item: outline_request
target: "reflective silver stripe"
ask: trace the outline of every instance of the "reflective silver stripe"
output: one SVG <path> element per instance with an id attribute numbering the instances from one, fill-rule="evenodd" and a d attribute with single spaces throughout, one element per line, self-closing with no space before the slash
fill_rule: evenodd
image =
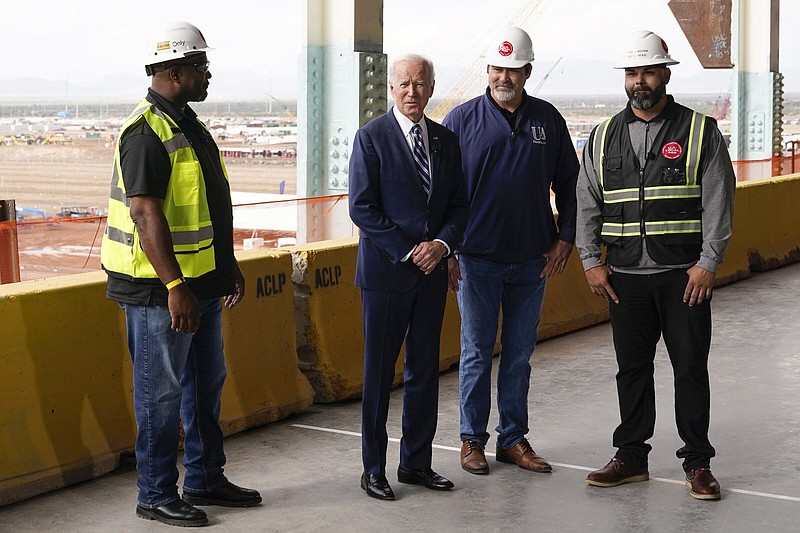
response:
<path id="1" fill-rule="evenodd" d="M 140 105 L 137 106 L 130 115 L 126 118 L 125 123 L 129 122 L 137 116 L 142 114 L 150 107 L 154 105 L 145 100 L 144 102 L 140 102 Z"/>
<path id="2" fill-rule="evenodd" d="M 689 233 L 700 233 L 702 230 L 702 224 L 700 220 L 689 220 L 687 221 L 660 221 L 646 222 L 646 230 L 647 235 L 659 235 Z M 640 236 L 640 226 L 638 222 L 632 223 L 614 223 L 604 222 L 602 227 L 601 234 L 606 236 L 629 237 Z"/>
<path id="3" fill-rule="evenodd" d="M 640 234 L 640 227 L 638 222 L 625 224 L 604 222 L 602 226 L 601 235 L 624 237 L 639 236 Z"/>
<path id="4" fill-rule="evenodd" d="M 156 106 L 152 106 L 152 113 L 161 118 L 169 123 L 173 123 L 172 122 L 163 111 Z"/>
<path id="5" fill-rule="evenodd" d="M 116 161 L 115 161 L 112 169 L 112 173 L 111 186 L 113 187 L 117 187 L 119 182 L 120 177 L 118 172 L 117 167 Z"/>
<path id="6" fill-rule="evenodd" d="M 122 203 L 128 207 L 130 207 L 130 198 L 127 197 L 125 193 L 119 185 L 120 180 L 119 175 L 116 164 L 114 165 L 112 173 L 112 177 L 109 195 L 111 199 L 116 200 Z"/>
<path id="7" fill-rule="evenodd" d="M 693 111 L 691 123 L 688 146 L 688 153 L 686 159 L 686 172 L 687 184 L 692 185 L 697 184 L 697 176 L 705 125 L 705 115 Z"/>
<path id="8" fill-rule="evenodd" d="M 171 154 L 182 148 L 190 148 L 191 146 L 184 134 L 180 131 L 175 122 L 160 109 L 154 106 L 152 109 L 152 113 L 163 120 L 169 125 L 175 136 L 162 142 L 168 154 Z"/>
<path id="9" fill-rule="evenodd" d="M 644 193 L 644 198 L 647 200 L 670 199 L 697 198 L 701 198 L 701 187 L 698 185 L 693 185 L 691 186 L 668 186 L 646 187 Z"/>
<path id="10" fill-rule="evenodd" d="M 171 233 L 173 245 L 193 245 L 205 240 L 209 240 L 213 239 L 214 233 L 212 226 L 208 226 L 197 231 L 177 231 Z M 110 240 L 130 246 L 133 244 L 133 234 L 125 232 L 117 228 L 107 226 L 106 230 L 106 234 Z"/>
<path id="11" fill-rule="evenodd" d="M 207 240 L 213 239 L 214 234 L 213 227 L 209 225 L 198 230 L 184 231 L 175 231 L 171 233 L 173 245 L 192 245 Z"/>
<path id="12" fill-rule="evenodd" d="M 603 164 L 604 150 L 606 135 L 611 119 L 608 119 L 603 122 L 595 129 L 595 133 L 593 141 L 593 163 L 602 189 L 604 182 L 604 166 Z M 598 137 L 600 138 L 598 143 Z"/>
<path id="13" fill-rule="evenodd" d="M 117 228 L 106 226 L 106 234 L 109 240 L 123 244 L 128 246 L 132 246 L 133 242 L 133 234 L 125 232 Z"/>
<path id="14" fill-rule="evenodd" d="M 127 197 L 120 187 L 111 187 L 109 195 L 111 199 L 118 201 L 124 204 L 126 207 L 130 207 L 130 198 Z"/>
<path id="15" fill-rule="evenodd" d="M 649 200 L 696 198 L 701 198 L 701 188 L 698 184 L 691 186 L 669 186 L 647 187 L 644 190 L 644 199 Z M 617 203 L 639 201 L 639 189 L 621 189 L 612 191 L 604 190 L 603 194 L 604 203 Z"/>
<path id="16" fill-rule="evenodd" d="M 685 221 L 660 221 L 646 222 L 646 228 L 645 230 L 648 235 L 676 234 L 681 233 L 699 233 L 702 229 L 702 225 L 700 220 L 689 220 Z"/>
<path id="17" fill-rule="evenodd" d="M 191 146 L 187 139 L 185 135 L 181 132 L 182 133 L 177 133 L 171 138 L 163 142 L 163 144 L 168 154 L 171 154 L 178 150 L 182 148 L 190 148 Z"/>
<path id="18" fill-rule="evenodd" d="M 637 201 L 639 198 L 639 189 L 620 189 L 611 191 L 603 190 L 603 199 L 604 203 L 617 203 L 633 201 Z"/>

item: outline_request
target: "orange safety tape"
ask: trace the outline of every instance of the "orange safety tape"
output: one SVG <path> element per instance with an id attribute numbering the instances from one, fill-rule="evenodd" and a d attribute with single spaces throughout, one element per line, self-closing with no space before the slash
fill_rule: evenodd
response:
<path id="1" fill-rule="evenodd" d="M 270 204 L 290 203 L 311 204 L 315 204 L 329 202 L 333 201 L 335 203 L 348 196 L 347 194 L 339 194 L 337 195 L 331 195 L 318 197 L 300 198 L 278 200 L 274 200 L 258 202 L 238 204 L 234 204 L 233 207 L 240 207 L 261 205 Z"/>

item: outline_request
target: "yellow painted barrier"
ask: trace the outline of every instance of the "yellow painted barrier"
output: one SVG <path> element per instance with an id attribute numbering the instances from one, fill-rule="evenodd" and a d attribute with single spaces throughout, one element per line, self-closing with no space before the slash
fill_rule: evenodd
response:
<path id="1" fill-rule="evenodd" d="M 102 271 L 84 274 L 0 286 L 0 369 L 0 389 L 2 396 L 0 413 L 0 506 L 105 473 L 117 467 L 120 451 L 132 448 L 135 436 L 135 424 L 132 413 L 132 393 L 130 360 L 128 356 L 123 315 L 117 305 L 105 299 L 105 275 Z"/>
<path id="2" fill-rule="evenodd" d="M 761 271 L 775 268 L 800 260 L 800 210 L 797 205 L 800 200 L 800 175 L 797 174 L 770 180 L 739 183 L 737 188 L 734 215 L 733 235 L 724 263 L 720 266 L 717 276 L 717 283 L 722 284 L 748 277 L 751 271 Z"/>
<path id="3" fill-rule="evenodd" d="M 577 249 L 573 249 L 564 273 L 548 280 L 546 288 L 538 334 L 539 341 L 586 327 L 608 320 L 608 306 L 605 300 L 591 293 L 587 283 Z"/>
<path id="4" fill-rule="evenodd" d="M 106 275 L 103 271 L 0 286 L 0 392 L 0 506 L 106 473 L 117 466 L 120 452 L 133 449 L 136 425 L 132 413 L 131 369 L 123 314 L 119 307 L 105 298 Z M 222 313 L 228 371 L 223 397 L 221 423 L 226 434 L 275 420 L 305 409 L 312 403 L 313 389 L 297 367 L 291 279 L 291 256 L 283 251 L 241 252 L 239 261 L 247 281 L 245 298 L 237 308 Z"/>
<path id="5" fill-rule="evenodd" d="M 458 364 L 460 359 L 460 329 L 461 319 L 456 294 L 448 290 L 447 300 L 441 334 L 439 366 L 440 371 L 446 370 Z"/>
<path id="6" fill-rule="evenodd" d="M 357 238 L 349 238 L 292 247 L 294 268 L 292 280 L 294 284 L 296 313 L 297 347 L 300 367 L 315 389 L 315 401 L 325 403 L 359 396 L 361 391 L 363 371 L 363 335 L 361 325 L 361 307 L 360 290 L 353 284 L 355 268 Z"/>
<path id="7" fill-rule="evenodd" d="M 363 336 L 360 289 L 354 285 L 358 238 L 348 238 L 293 247 L 298 341 L 298 356 L 301 368 L 315 389 L 315 401 L 323 404 L 361 396 L 363 377 Z M 460 347 L 459 333 L 460 321 L 455 295 L 449 294 L 442 334 L 439 370 L 445 370 L 458 362 Z M 403 357 L 402 351 L 396 365 L 394 384 L 402 383 Z"/>
<path id="8" fill-rule="evenodd" d="M 246 297 L 234 308 L 223 313 L 223 332 L 228 370 L 222 400 L 221 425 L 227 435 L 247 428 L 278 420 L 304 410 L 313 403 L 313 389 L 298 367 L 292 282 L 292 258 L 288 252 L 270 250 L 237 251 L 237 256 L 246 281 Z"/>

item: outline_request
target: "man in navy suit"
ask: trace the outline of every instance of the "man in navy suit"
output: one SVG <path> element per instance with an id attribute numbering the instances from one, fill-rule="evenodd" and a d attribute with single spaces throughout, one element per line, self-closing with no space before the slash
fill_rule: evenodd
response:
<path id="1" fill-rule="evenodd" d="M 454 485 L 431 469 L 432 443 L 437 426 L 439 343 L 447 290 L 447 258 L 460 242 L 466 225 L 468 205 L 457 137 L 443 126 L 424 117 L 424 109 L 434 89 L 434 69 L 429 59 L 416 55 L 406 55 L 394 61 L 389 68 L 390 91 L 395 102 L 394 108 L 361 128 L 356 134 L 350 165 L 349 206 L 351 219 L 361 229 L 355 282 L 362 290 L 364 339 L 365 343 L 362 412 L 362 457 L 364 469 L 360 484 L 368 496 L 383 500 L 394 500 L 394 494 L 385 476 L 388 439 L 386 428 L 390 393 L 396 361 L 404 339 L 406 344 L 402 433 L 398 482 L 418 484 L 434 490 L 450 490 Z"/>

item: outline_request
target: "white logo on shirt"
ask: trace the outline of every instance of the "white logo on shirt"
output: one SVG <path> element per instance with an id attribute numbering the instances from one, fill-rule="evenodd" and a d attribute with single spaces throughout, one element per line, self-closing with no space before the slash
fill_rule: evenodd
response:
<path id="1" fill-rule="evenodd" d="M 531 127 L 533 139 L 533 143 L 546 145 L 546 134 L 544 126 L 533 126 Z"/>

